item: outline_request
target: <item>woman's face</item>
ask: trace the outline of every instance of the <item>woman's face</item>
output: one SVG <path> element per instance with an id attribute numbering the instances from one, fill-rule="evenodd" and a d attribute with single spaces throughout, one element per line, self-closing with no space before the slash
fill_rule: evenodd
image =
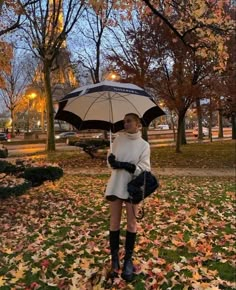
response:
<path id="1" fill-rule="evenodd" d="M 139 125 L 137 121 L 134 117 L 127 115 L 129 116 L 125 116 L 124 121 L 124 128 L 127 133 L 137 133 L 139 129 Z"/>

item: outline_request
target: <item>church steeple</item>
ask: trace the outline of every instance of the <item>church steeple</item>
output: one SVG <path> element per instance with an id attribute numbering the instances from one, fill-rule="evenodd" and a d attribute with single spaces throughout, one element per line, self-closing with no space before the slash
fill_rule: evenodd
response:
<path id="1" fill-rule="evenodd" d="M 63 31 L 64 22 L 63 13 L 63 0 L 49 0 L 49 20 L 50 24 L 49 27 L 52 27 L 52 33 L 54 33 L 56 37 Z M 66 47 L 66 41 L 64 41 L 62 45 L 62 47 Z"/>

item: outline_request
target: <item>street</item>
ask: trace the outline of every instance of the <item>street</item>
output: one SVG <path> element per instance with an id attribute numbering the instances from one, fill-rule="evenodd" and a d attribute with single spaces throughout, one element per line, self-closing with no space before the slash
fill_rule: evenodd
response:
<path id="1" fill-rule="evenodd" d="M 153 131 L 149 131 L 149 142 L 151 147 L 174 146 L 175 142 L 173 138 L 173 132 L 170 130 L 157 131 L 151 130 Z M 15 144 L 9 142 L 6 146 L 8 150 L 9 157 L 20 155 L 28 154 L 45 151 L 45 144 L 40 143 L 36 144 L 19 144 L 15 145 Z M 74 150 L 77 151 L 81 151 L 80 147 L 66 145 L 66 143 L 56 143 L 56 149 L 63 151 L 67 150 L 70 151 Z M 187 131 L 186 133 L 187 143 L 195 143 L 199 142 L 197 138 L 192 135 L 192 133 Z M 223 140 L 231 139 L 231 130 L 228 128 L 224 130 L 224 136 Z M 217 132 L 213 132 L 213 141 L 219 141 L 223 139 L 218 139 Z M 209 142 L 208 138 L 204 137 L 203 142 Z M 23 140 L 22 136 L 19 140 Z M 17 139 L 19 138 L 14 138 Z"/>

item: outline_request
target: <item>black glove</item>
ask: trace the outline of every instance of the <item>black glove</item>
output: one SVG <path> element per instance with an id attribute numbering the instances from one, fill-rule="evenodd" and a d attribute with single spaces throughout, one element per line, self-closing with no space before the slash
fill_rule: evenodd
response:
<path id="1" fill-rule="evenodd" d="M 108 161 L 110 165 L 113 169 L 124 169 L 130 173 L 134 173 L 136 169 L 136 166 L 134 164 L 127 162 L 123 162 L 117 161 L 115 155 L 111 153 L 108 157 Z"/>
<path id="2" fill-rule="evenodd" d="M 114 163 L 115 162 L 116 162 L 115 158 L 116 158 L 114 154 L 111 153 L 108 157 L 108 161 L 111 166 L 111 168 Z"/>
<path id="3" fill-rule="evenodd" d="M 130 173 L 134 173 L 136 169 L 136 166 L 134 164 L 127 162 L 122 162 L 116 161 L 118 164 L 119 169 L 124 169 Z"/>

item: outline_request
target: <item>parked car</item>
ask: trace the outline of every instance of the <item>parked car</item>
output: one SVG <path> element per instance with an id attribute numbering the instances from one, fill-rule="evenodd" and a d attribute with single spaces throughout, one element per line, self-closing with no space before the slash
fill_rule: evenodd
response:
<path id="1" fill-rule="evenodd" d="M 104 139 L 104 134 L 103 133 L 99 133 L 94 135 L 93 134 L 92 138 L 100 139 Z M 117 135 L 117 134 L 112 133 L 112 139 L 114 139 Z M 110 134 L 111 133 L 107 132 L 107 137 L 109 141 L 110 135 Z"/>
<path id="2" fill-rule="evenodd" d="M 209 129 L 205 127 L 202 127 L 202 130 L 203 136 L 208 136 L 209 134 Z M 198 137 L 198 127 L 196 127 L 192 130 L 194 131 L 192 132 L 195 137 Z"/>
<path id="3" fill-rule="evenodd" d="M 158 125 L 156 128 L 156 130 L 169 130 L 169 125 L 164 124 L 162 125 Z"/>
<path id="4" fill-rule="evenodd" d="M 6 133 L 0 133 L 0 141 L 8 141 L 8 138 Z"/>
<path id="5" fill-rule="evenodd" d="M 62 132 L 62 133 L 55 135 L 55 139 L 59 140 L 60 139 L 66 139 L 70 137 L 77 137 L 77 133 L 75 132 Z"/>

